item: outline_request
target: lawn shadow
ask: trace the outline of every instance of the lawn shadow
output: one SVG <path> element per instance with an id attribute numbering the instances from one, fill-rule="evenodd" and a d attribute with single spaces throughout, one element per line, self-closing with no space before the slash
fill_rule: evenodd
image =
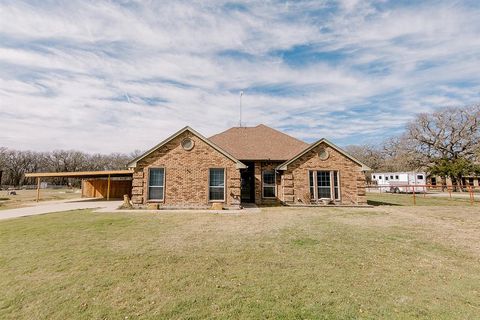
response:
<path id="1" fill-rule="evenodd" d="M 371 200 L 367 200 L 367 204 L 369 205 L 376 206 L 402 206 L 401 204 L 388 202 L 380 201 Z"/>

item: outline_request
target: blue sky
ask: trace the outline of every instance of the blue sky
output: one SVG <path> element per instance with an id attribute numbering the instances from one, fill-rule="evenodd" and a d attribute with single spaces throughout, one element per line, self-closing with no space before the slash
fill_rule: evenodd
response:
<path id="1" fill-rule="evenodd" d="M 374 143 L 402 131 L 405 124 L 419 112 L 428 112 L 444 106 L 473 104 L 480 101 L 480 8 L 477 1 L 195 1 L 3 1 L 0 6 L 0 146 L 20 149 L 49 150 L 65 148 L 94 152 L 124 152 L 148 148 L 185 125 L 189 125 L 208 136 L 238 124 L 239 92 L 243 90 L 243 122 L 250 126 L 263 123 L 310 142 L 325 137 L 340 145 Z"/>

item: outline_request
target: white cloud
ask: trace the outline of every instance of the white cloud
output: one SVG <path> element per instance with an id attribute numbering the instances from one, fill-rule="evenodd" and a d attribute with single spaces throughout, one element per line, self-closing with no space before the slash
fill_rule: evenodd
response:
<path id="1" fill-rule="evenodd" d="M 75 148 L 95 152 L 128 151 L 147 148 L 184 125 L 191 125 L 208 136 L 238 123 L 238 92 L 244 88 L 244 122 L 250 125 L 263 123 L 280 128 L 287 128 L 289 133 L 308 140 L 324 137 L 359 143 L 358 136 L 380 137 L 398 129 L 417 112 L 430 110 L 443 105 L 472 103 L 478 101 L 480 84 L 480 34 L 479 9 L 462 3 L 436 2 L 407 6 L 369 1 L 343 1 L 337 6 L 330 2 L 308 1 L 284 2 L 245 2 L 238 4 L 223 2 L 127 2 L 123 3 L 84 1 L 29 3 L 13 1 L 0 4 L 0 119 L 2 126 L 0 145 L 16 148 L 41 150 L 61 148 Z"/>

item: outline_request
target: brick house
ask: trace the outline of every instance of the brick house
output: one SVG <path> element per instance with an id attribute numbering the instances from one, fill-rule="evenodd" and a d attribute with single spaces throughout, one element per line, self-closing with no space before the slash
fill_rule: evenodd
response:
<path id="1" fill-rule="evenodd" d="M 140 206 L 155 202 L 161 207 L 208 207 L 215 203 L 220 203 L 224 207 L 238 207 L 245 203 L 265 204 L 307 204 L 325 202 L 346 205 L 366 205 L 364 171 L 369 168 L 324 138 L 311 145 L 264 125 L 259 125 L 255 127 L 235 127 L 207 138 L 189 127 L 185 127 L 129 163 L 128 167 L 133 170 L 132 191 L 132 203 Z"/>

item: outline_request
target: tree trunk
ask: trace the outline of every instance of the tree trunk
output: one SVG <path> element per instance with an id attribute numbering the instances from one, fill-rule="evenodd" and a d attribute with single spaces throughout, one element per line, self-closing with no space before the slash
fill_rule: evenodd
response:
<path id="1" fill-rule="evenodd" d="M 462 181 L 462 175 L 460 175 L 456 177 L 456 179 L 458 183 L 459 189 L 458 187 L 459 191 L 459 192 L 463 192 L 464 191 L 463 189 L 464 187 Z"/>

